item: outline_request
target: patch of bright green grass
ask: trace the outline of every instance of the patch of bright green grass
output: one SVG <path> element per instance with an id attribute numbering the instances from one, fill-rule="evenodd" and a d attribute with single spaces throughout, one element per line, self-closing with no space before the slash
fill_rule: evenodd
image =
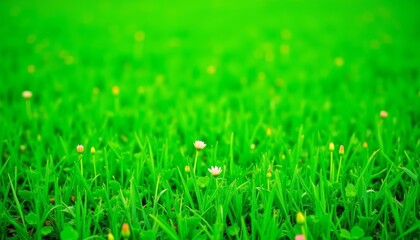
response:
<path id="1" fill-rule="evenodd" d="M 340 3 L 325 1 L 316 4 L 298 1 L 208 1 L 200 2 L 106 1 L 98 3 L 47 1 L 1 1 L 0 6 L 0 77 L 1 81 L 0 96 L 0 235 L 2 239 L 113 239 L 129 238 L 134 239 L 292 239 L 302 234 L 308 239 L 416 239 L 419 231 L 419 179 L 420 95 L 417 3 L 409 1 L 399 4 L 387 1 Z M 202 139 L 207 145 L 199 152 L 192 144 Z M 213 165 L 223 170 L 214 177 L 208 170 Z M 27 89 L 33 96 L 25 98 L 21 94 Z"/>

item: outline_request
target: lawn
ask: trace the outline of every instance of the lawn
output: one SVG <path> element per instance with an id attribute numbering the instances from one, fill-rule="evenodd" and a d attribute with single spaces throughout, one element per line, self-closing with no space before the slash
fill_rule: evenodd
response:
<path id="1" fill-rule="evenodd" d="M 420 59 L 419 4 L 415 1 L 302 1 L 298 0 L 226 1 L 118 1 L 114 0 L 94 1 L 22 1 L 2 0 L 0 4 L 0 205 L 0 239 L 340 239 L 419 239 L 420 220 Z"/>

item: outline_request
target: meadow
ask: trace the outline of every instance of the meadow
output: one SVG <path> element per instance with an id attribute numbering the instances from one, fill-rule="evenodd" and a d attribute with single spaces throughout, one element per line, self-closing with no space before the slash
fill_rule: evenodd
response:
<path id="1" fill-rule="evenodd" d="M 420 59 L 419 4 L 415 1 L 301 1 L 297 0 L 229 1 L 113 1 L 20 1 L 2 0 L 0 4 L 0 195 L 0 239 L 340 239 L 419 239 L 420 220 L 420 123 Z"/>

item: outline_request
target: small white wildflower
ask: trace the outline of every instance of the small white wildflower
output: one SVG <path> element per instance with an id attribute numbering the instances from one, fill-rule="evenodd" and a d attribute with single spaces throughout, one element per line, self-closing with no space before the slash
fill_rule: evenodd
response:
<path id="1" fill-rule="evenodd" d="M 77 145 L 76 149 L 78 153 L 83 153 L 84 151 L 84 146 L 82 145 Z"/>
<path id="2" fill-rule="evenodd" d="M 23 91 L 22 94 L 23 98 L 28 99 L 30 99 L 32 97 L 33 93 L 30 91 Z"/>
<path id="3" fill-rule="evenodd" d="M 250 149 L 253 150 L 254 150 L 256 146 L 253 142 L 250 146 Z"/>
<path id="4" fill-rule="evenodd" d="M 384 119 L 388 117 L 388 112 L 383 110 L 381 111 L 380 112 L 380 116 L 383 120 Z"/>
<path id="5" fill-rule="evenodd" d="M 194 146 L 197 150 L 201 150 L 207 145 L 202 141 L 200 141 L 198 140 L 194 142 Z"/>
<path id="6" fill-rule="evenodd" d="M 215 166 L 211 166 L 208 170 L 212 175 L 216 177 L 222 172 L 222 168 L 220 167 Z"/>

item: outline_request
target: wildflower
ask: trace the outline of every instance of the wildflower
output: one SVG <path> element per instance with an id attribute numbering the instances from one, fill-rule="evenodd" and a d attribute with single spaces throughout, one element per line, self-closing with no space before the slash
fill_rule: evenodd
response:
<path id="1" fill-rule="evenodd" d="M 368 147 L 368 143 L 366 142 L 367 141 L 363 142 L 363 146 L 362 144 L 363 148 L 367 148 Z"/>
<path id="2" fill-rule="evenodd" d="M 31 91 L 25 90 L 27 91 L 23 91 L 22 94 L 23 98 L 28 99 L 30 99 L 32 97 L 33 93 Z"/>
<path id="3" fill-rule="evenodd" d="M 329 149 L 331 152 L 334 151 L 334 144 L 331 142 L 329 145 Z"/>
<path id="4" fill-rule="evenodd" d="M 256 146 L 253 142 L 250 146 L 250 149 L 253 150 L 254 150 Z"/>
<path id="5" fill-rule="evenodd" d="M 210 166 L 212 167 L 207 170 L 212 174 L 212 175 L 216 177 L 222 172 L 222 168 L 220 167 L 214 166 Z"/>
<path id="6" fill-rule="evenodd" d="M 271 178 L 272 176 L 272 170 L 269 168 L 266 174 L 266 176 L 267 178 Z"/>
<path id="7" fill-rule="evenodd" d="M 200 141 L 198 140 L 194 142 L 194 146 L 197 150 L 201 150 L 207 145 L 202 141 Z"/>
<path id="8" fill-rule="evenodd" d="M 339 149 L 339 153 L 340 155 L 344 155 L 344 146 L 342 145 L 340 145 Z"/>
<path id="9" fill-rule="evenodd" d="M 114 96 L 116 96 L 120 94 L 120 88 L 117 86 L 113 86 L 112 88 L 112 92 Z"/>
<path id="10" fill-rule="evenodd" d="M 76 149 L 79 154 L 80 168 L 81 174 L 83 177 L 83 158 L 84 146 L 82 145 L 77 145 Z"/>
<path id="11" fill-rule="evenodd" d="M 267 136 L 271 136 L 272 134 L 272 129 L 271 128 L 267 128 L 266 130 L 266 134 Z"/>
<path id="12" fill-rule="evenodd" d="M 302 225 L 305 224 L 305 217 L 302 212 L 299 211 L 296 216 L 296 219 L 297 223 Z"/>
<path id="13" fill-rule="evenodd" d="M 114 240 L 115 239 L 113 234 L 110 232 L 109 232 L 107 236 L 107 239 L 110 240 Z"/>
<path id="14" fill-rule="evenodd" d="M 21 152 L 25 152 L 26 150 L 26 146 L 24 145 L 20 145 L 19 149 Z"/>
<path id="15" fill-rule="evenodd" d="M 122 226 L 121 231 L 121 236 L 124 238 L 129 238 L 131 234 L 130 231 L 129 225 L 126 223 L 125 222 Z"/>
<path id="16" fill-rule="evenodd" d="M 300 234 L 295 236 L 295 240 L 305 240 L 306 239 L 305 236 L 306 235 Z"/>
<path id="17" fill-rule="evenodd" d="M 185 172 L 188 173 L 191 171 L 190 167 L 191 166 L 187 165 L 185 167 Z"/>
<path id="18" fill-rule="evenodd" d="M 387 112 L 383 110 L 381 111 L 380 112 L 380 116 L 383 120 L 384 119 L 388 117 L 388 112 Z"/>
<path id="19" fill-rule="evenodd" d="M 94 147 L 92 146 L 90 150 L 91 154 L 94 155 L 96 151 Z"/>
<path id="20" fill-rule="evenodd" d="M 82 145 L 77 145 L 76 149 L 78 153 L 83 153 L 84 151 L 84 146 Z"/>

